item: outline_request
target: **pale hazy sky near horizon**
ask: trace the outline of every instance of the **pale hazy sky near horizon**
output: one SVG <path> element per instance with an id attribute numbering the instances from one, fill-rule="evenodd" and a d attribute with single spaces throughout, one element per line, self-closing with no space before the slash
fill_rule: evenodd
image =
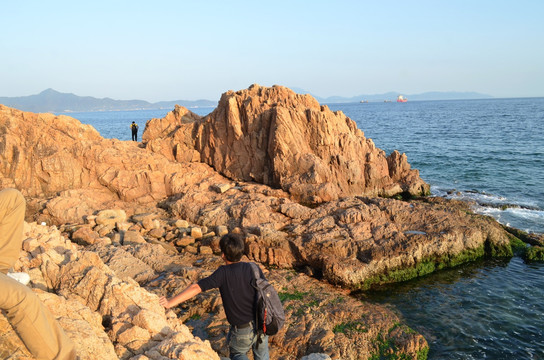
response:
<path id="1" fill-rule="evenodd" d="M 407 94 L 416 94 L 429 91 L 474 91 L 498 97 L 544 97 L 544 1 L 463 0 L 447 1 L 282 1 L 123 1 L 3 1 L 0 43 L 4 53 L 0 58 L 0 96 L 23 96 L 36 94 L 48 88 L 81 96 L 108 97 L 115 99 L 139 99 L 148 101 L 209 99 L 218 100 L 224 91 L 243 89 L 254 83 L 269 86 L 276 84 L 300 88 L 319 96 L 377 94 L 392 91 Z"/>

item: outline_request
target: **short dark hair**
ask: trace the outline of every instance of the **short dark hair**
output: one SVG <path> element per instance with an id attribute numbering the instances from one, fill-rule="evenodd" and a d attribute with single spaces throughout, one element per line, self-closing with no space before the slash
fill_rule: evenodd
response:
<path id="1" fill-rule="evenodd" d="M 223 236 L 220 240 L 220 247 L 221 251 L 225 256 L 226 260 L 230 262 L 237 262 L 241 259 L 244 254 L 245 250 L 245 243 L 241 236 L 237 234 L 230 234 L 230 233 Z"/>

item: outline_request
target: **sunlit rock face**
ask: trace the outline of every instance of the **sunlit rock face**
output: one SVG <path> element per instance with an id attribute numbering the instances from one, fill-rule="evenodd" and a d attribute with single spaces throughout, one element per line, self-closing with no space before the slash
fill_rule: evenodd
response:
<path id="1" fill-rule="evenodd" d="M 389 157 L 359 130 L 354 122 L 340 111 L 333 112 L 326 106 L 321 106 L 311 95 L 300 95 L 287 88 L 279 86 L 267 87 L 253 85 L 247 89 L 235 92 L 229 91 L 223 94 L 216 109 L 209 115 L 200 119 L 186 109 L 178 108 L 163 119 L 148 122 L 144 136 L 149 148 L 179 161 L 200 161 L 208 164 L 223 175 L 235 180 L 252 181 L 283 189 L 296 199 L 304 202 L 317 203 L 352 195 L 387 196 L 403 193 L 418 195 L 428 192 L 429 187 L 419 176 L 419 172 L 410 168 L 406 156 L 395 151 Z"/>

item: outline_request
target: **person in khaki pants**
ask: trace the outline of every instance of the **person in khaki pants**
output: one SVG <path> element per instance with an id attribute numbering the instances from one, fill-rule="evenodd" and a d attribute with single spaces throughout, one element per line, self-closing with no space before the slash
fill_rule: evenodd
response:
<path id="1" fill-rule="evenodd" d="M 26 206 L 24 198 L 20 192 L 14 189 L 0 190 L 0 308 L 5 314 L 11 324 L 34 357 L 39 360 L 75 360 L 76 356 L 74 345 L 51 314 L 31 289 L 6 275 L 17 259 L 21 249 L 23 233 L 23 224 Z"/>

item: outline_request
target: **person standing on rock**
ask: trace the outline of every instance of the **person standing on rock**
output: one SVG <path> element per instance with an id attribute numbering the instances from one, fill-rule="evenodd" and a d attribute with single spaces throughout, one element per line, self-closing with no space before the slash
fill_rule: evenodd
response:
<path id="1" fill-rule="evenodd" d="M 132 135 L 132 139 L 133 141 L 137 141 L 138 127 L 138 125 L 133 121 L 130 127 L 131 127 Z"/>
<path id="2" fill-rule="evenodd" d="M 221 266 L 210 276 L 190 285 L 180 293 L 172 298 L 161 297 L 159 303 L 168 309 L 177 305 L 195 296 L 201 292 L 216 288 L 219 288 L 226 316 L 231 326 L 227 338 L 227 343 L 229 347 L 230 359 L 241 360 L 248 360 L 247 354 L 252 348 L 255 360 L 269 360 L 268 335 L 261 336 L 262 342 L 258 341 L 258 337 L 255 322 L 256 306 L 255 302 L 256 296 L 256 291 L 252 284 L 254 277 L 250 263 L 240 261 L 244 253 L 245 248 L 244 239 L 234 234 L 227 234 L 220 239 L 221 256 L 226 264 Z M 259 268 L 260 275 L 263 276 L 262 272 Z"/>
<path id="3" fill-rule="evenodd" d="M 13 273 L 9 272 L 18 257 L 21 248 L 23 237 L 23 224 L 26 206 L 24 198 L 18 190 L 12 189 L 0 190 L 0 309 L 4 311 L 5 315 L 32 355 L 39 360 L 76 360 L 76 354 L 74 345 L 52 315 L 45 307 L 34 292 L 21 282 L 22 277 L 16 275 L 26 275 L 28 283 L 28 275 L 23 273 Z M 8 358 L 12 354 L 7 354 Z"/>

